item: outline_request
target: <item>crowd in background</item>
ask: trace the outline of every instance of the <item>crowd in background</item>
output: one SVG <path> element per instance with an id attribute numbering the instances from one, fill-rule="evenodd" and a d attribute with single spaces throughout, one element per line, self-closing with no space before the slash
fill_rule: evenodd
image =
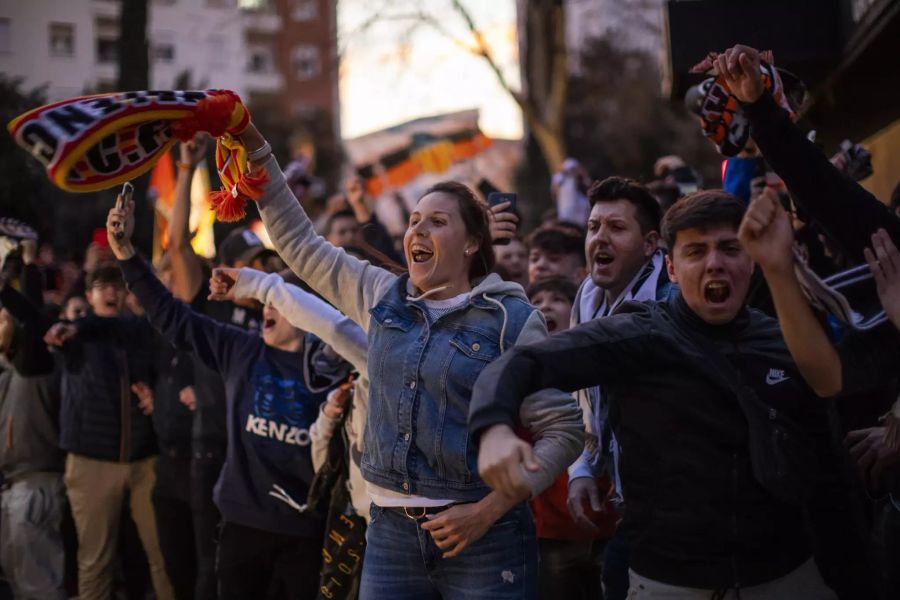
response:
<path id="1" fill-rule="evenodd" d="M 526 583 L 514 597 L 663 598 L 663 584 L 721 593 L 714 598 L 790 597 L 753 595 L 756 587 L 806 568 L 800 594 L 790 598 L 896 598 L 900 594 L 900 443 L 892 419 L 898 394 L 897 328 L 900 328 L 900 185 L 891 198 L 875 199 L 855 182 L 870 172 L 861 146 L 846 145 L 829 161 L 764 93 L 743 92 L 753 66 L 742 62 L 719 67 L 733 76 L 754 137 L 738 157 L 727 160 L 722 182 L 705 181 L 678 156 L 661 156 L 647 184 L 616 176 L 597 181 L 570 158 L 552 179 L 553 210 L 527 233 L 509 202 L 488 206 L 488 200 L 457 184 L 439 184 L 425 194 L 409 218 L 411 237 L 425 227 L 420 243 L 392 236 L 377 217 L 361 181 L 351 178 L 309 225 L 271 198 L 292 188 L 270 157 L 270 183 L 261 213 L 276 250 L 240 226 L 220 242 L 211 262 L 191 249 L 188 217 L 193 169 L 204 159 L 206 143 L 201 139 L 179 146 L 176 197 L 168 230 L 168 250 L 152 268 L 130 249 L 128 207 L 115 207 L 105 230 L 87 245 L 83 264 L 56 261 L 48 243 L 7 230 L 0 292 L 0 468 L 3 474 L 0 562 L 9 590 L 17 598 L 464 598 L 474 588 L 489 590 L 488 575 L 521 539 L 531 539 L 541 560 L 498 569 L 498 585 Z M 638 402 L 644 374 L 622 383 L 587 356 L 601 356 L 567 346 L 599 321 L 592 344 L 614 339 L 631 302 L 660 302 L 675 306 L 693 292 L 705 303 L 746 305 L 779 320 L 793 362 L 762 370 L 769 388 L 790 379 L 821 467 L 797 511 L 773 499 L 768 487 L 743 494 L 735 517 L 742 526 L 777 529 L 768 537 L 717 537 L 730 509 L 703 495 L 725 456 L 693 454 L 692 436 L 747 436 L 738 412 L 686 434 Z M 594 371 L 616 382 L 616 399 L 605 383 L 574 386 L 576 402 L 566 407 L 558 395 L 516 405 L 509 420 L 543 474 L 509 486 L 509 504 L 484 502 L 489 488 L 472 472 L 454 479 L 498 421 L 468 412 L 468 396 L 485 364 L 533 384 L 516 401 L 545 388 L 566 388 L 548 372 Z M 705 251 L 731 259 L 745 250 L 759 264 L 742 285 L 728 273 L 699 291 L 687 288 L 671 257 L 686 233 L 727 226 L 731 241 Z M 620 373 L 645 373 L 649 388 L 715 413 L 691 394 L 690 382 L 662 381 L 668 358 L 682 356 L 667 347 L 608 349 Z M 436 358 L 414 353 L 425 338 L 446 335 L 435 325 L 459 311 L 461 293 L 505 314 L 497 342 L 492 326 L 461 324 L 444 344 L 460 351 Z M 408 271 L 422 281 L 435 281 L 443 264 L 435 261 L 456 250 L 478 284 L 448 298 L 399 289 L 392 278 Z M 469 248 L 469 236 L 445 241 L 438 216 L 449 210 L 427 197 L 471 198 L 492 240 Z M 775 230 L 787 224 L 806 267 L 799 283 L 815 299 L 812 320 L 800 321 Z M 546 359 L 519 348 L 533 325 L 528 310 L 537 309 L 552 341 L 569 329 Z M 402 441 L 435 448 L 427 468 L 396 465 L 396 456 L 409 456 Z M 420 543 L 429 576 L 419 580 L 414 556 L 399 554 L 408 524 Z M 644 504 L 647 478 L 691 495 Z M 403 429 L 405 423 L 429 423 L 415 411 L 438 410 L 433 432 Z M 867 263 L 867 277 L 844 277 L 845 288 L 824 278 Z M 696 555 L 684 554 L 667 536 L 703 539 Z M 478 544 L 503 523 L 518 533 L 497 540 L 498 548 Z M 641 446 L 669 448 L 658 470 Z M 390 582 L 407 577 L 416 585 L 396 596 Z M 456 431 L 448 424 L 455 409 L 471 432 Z M 693 522 L 681 504 L 708 515 L 708 524 Z M 383 358 L 403 347 L 404 359 L 385 368 Z M 435 403 L 413 408 L 414 387 Z M 631 428 L 632 419 L 653 422 L 646 431 Z M 384 403 L 397 402 L 396 415 L 382 415 Z M 418 499 L 411 509 L 398 500 L 404 493 Z M 516 362 L 537 366 L 527 378 Z M 586 426 L 584 445 L 570 433 Z M 495 470 L 487 483 L 505 488 Z"/>

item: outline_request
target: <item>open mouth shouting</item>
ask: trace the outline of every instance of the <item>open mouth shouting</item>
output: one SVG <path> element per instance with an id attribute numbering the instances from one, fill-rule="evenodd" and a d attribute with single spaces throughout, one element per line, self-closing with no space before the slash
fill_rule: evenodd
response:
<path id="1" fill-rule="evenodd" d="M 704 297 L 707 302 L 714 305 L 718 305 L 726 303 L 731 296 L 732 292 L 731 286 L 728 282 L 720 280 L 713 280 L 706 283 L 703 288 Z"/>
<path id="2" fill-rule="evenodd" d="M 606 251 L 598 251 L 594 256 L 594 262 L 602 266 L 608 266 L 613 262 L 615 257 L 610 253 Z"/>
<path id="3" fill-rule="evenodd" d="M 552 333 L 558 330 L 559 326 L 555 318 L 548 314 L 544 313 L 548 333 Z"/>
<path id="4" fill-rule="evenodd" d="M 433 250 L 422 244 L 417 242 L 412 244 L 410 247 L 410 253 L 413 263 L 420 264 L 424 264 L 431 260 L 434 254 Z"/>
<path id="5" fill-rule="evenodd" d="M 271 331 L 275 327 L 276 323 L 275 319 L 270 317 L 263 320 L 263 331 Z"/>

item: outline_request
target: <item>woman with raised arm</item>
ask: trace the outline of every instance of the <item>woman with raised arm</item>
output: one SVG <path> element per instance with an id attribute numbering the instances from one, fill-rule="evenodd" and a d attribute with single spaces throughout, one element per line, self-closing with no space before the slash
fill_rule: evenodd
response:
<path id="1" fill-rule="evenodd" d="M 364 600 L 375 598 L 512 599 L 535 597 L 537 550 L 533 522 L 524 499 L 545 489 L 581 450 L 583 429 L 579 410 L 571 396 L 553 390 L 534 395 L 522 408 L 522 422 L 536 439 L 533 456 L 529 444 L 521 443 L 528 469 L 510 474 L 518 493 L 515 498 L 492 492 L 477 474 L 477 440 L 470 439 L 467 423 L 472 386 L 484 366 L 512 346 L 542 339 L 547 333 L 540 313 L 529 304 L 520 285 L 505 282 L 490 273 L 494 263 L 487 209 L 466 186 L 451 182 L 438 183 L 422 196 L 411 216 L 403 245 L 410 272 L 399 276 L 354 258 L 320 237 L 287 186 L 267 143 L 251 124 L 241 138 L 255 166 L 264 166 L 269 179 L 258 207 L 278 252 L 298 276 L 368 332 L 370 395 L 361 466 L 373 501 L 360 597 Z"/>

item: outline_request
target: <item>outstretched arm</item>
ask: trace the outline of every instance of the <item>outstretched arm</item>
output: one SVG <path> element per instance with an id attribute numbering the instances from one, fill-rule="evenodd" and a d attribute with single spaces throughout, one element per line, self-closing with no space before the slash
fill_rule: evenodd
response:
<path id="1" fill-rule="evenodd" d="M 237 269 L 215 269 L 210 281 L 211 298 L 217 300 L 240 298 L 254 298 L 265 305 L 271 305 L 284 315 L 293 326 L 316 335 L 352 365 L 359 373 L 367 373 L 367 335 L 357 324 L 318 297 L 284 281 L 278 274 L 268 274 L 249 268 Z"/>
<path id="2" fill-rule="evenodd" d="M 793 243 L 793 231 L 788 216 L 773 193 L 768 190 L 751 202 L 739 231 L 739 237 L 745 250 L 760 267 L 768 283 L 784 338 L 789 350 L 803 377 L 813 390 L 821 397 L 830 397 L 840 392 L 842 388 L 841 360 L 805 296 L 794 272 Z"/>
<path id="3" fill-rule="evenodd" d="M 602 383 L 612 383 L 646 368 L 646 361 L 661 355 L 650 324 L 649 313 L 636 312 L 588 322 L 533 344 L 512 348 L 485 368 L 474 386 L 469 415 L 469 428 L 479 439 L 479 473 L 492 488 L 514 496 L 519 490 L 515 475 L 522 465 L 535 467 L 530 448 L 515 436 L 512 429 L 518 422 L 518 413 L 524 398 L 538 391 L 553 388 L 570 392 Z"/>
<path id="4" fill-rule="evenodd" d="M 396 276 L 387 271 L 360 260 L 331 244 L 316 233 L 314 226 L 287 185 L 285 178 L 274 157 L 270 154 L 261 161 L 269 177 L 263 196 L 258 203 L 260 214 L 276 250 L 295 273 L 333 305 L 367 331 L 370 317 L 369 311 L 396 280 Z M 241 136 L 247 149 L 255 149 L 264 145 L 265 141 L 252 124 Z"/>
<path id="5" fill-rule="evenodd" d="M 839 244 L 844 253 L 857 262 L 863 262 L 863 249 L 870 244 L 870 236 L 883 227 L 896 242 L 900 244 L 900 220 L 890 214 L 885 205 L 858 184 L 842 174 L 818 148 L 810 141 L 764 88 L 760 73 L 759 53 L 753 48 L 738 45 L 721 54 L 715 64 L 717 74 L 722 75 L 733 93 L 742 104 L 751 125 L 751 135 L 772 169 L 784 180 L 799 206 Z"/>

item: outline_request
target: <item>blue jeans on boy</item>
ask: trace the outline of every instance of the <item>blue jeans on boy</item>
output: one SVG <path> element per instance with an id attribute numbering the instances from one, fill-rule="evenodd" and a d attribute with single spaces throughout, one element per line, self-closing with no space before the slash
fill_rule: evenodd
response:
<path id="1" fill-rule="evenodd" d="M 372 505 L 359 600 L 376 600 L 387 598 L 396 600 L 537 600 L 538 547 L 532 515 L 526 505 L 522 504 L 511 510 L 495 523 L 484 536 L 467 548 L 457 557 L 443 558 L 430 533 L 420 527 L 418 522 L 394 510 Z"/>

